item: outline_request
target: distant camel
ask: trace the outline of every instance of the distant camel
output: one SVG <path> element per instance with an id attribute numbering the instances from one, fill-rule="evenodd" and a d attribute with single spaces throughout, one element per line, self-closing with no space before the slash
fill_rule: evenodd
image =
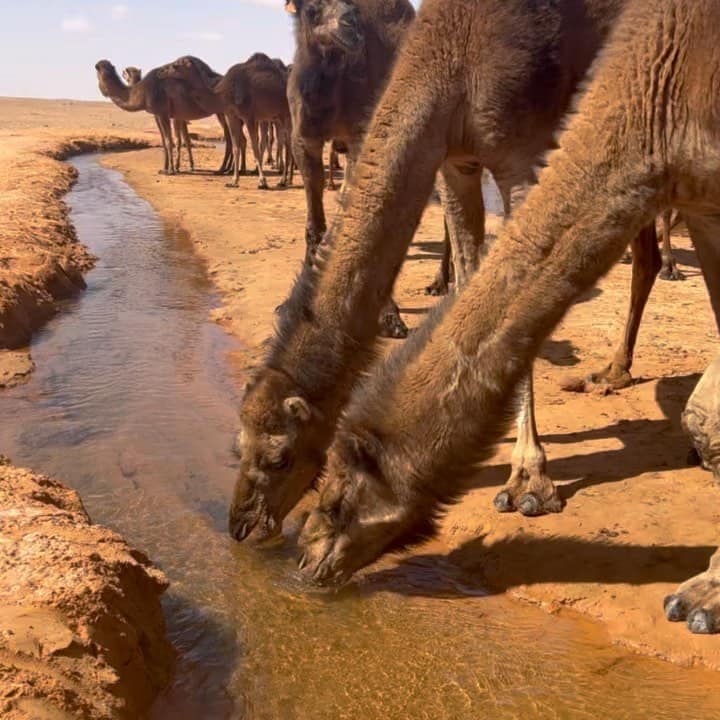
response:
<path id="1" fill-rule="evenodd" d="M 174 174 L 176 170 L 173 154 L 174 146 L 171 127 L 171 119 L 182 121 L 199 120 L 216 113 L 225 135 L 226 141 L 226 157 L 229 133 L 226 121 L 222 115 L 198 102 L 198 89 L 186 80 L 168 76 L 168 65 L 153 69 L 148 74 L 133 85 L 124 84 L 112 63 L 107 60 L 101 60 L 95 66 L 101 93 L 112 100 L 119 107 L 130 112 L 146 111 L 155 116 L 162 139 L 165 156 L 163 174 Z M 220 76 L 202 61 L 188 56 L 187 60 L 192 62 L 201 69 L 206 78 L 206 83 L 213 84 Z"/>
<path id="2" fill-rule="evenodd" d="M 209 85 L 201 68 L 189 59 L 174 62 L 167 73 L 171 77 L 192 83 L 196 93 L 194 98 L 224 114 L 227 119 L 234 151 L 234 169 L 232 187 L 238 187 L 239 176 L 244 170 L 239 161 L 240 150 L 244 150 L 246 143 L 244 128 L 246 124 L 257 166 L 260 189 L 268 189 L 267 181 L 265 177 L 260 149 L 260 125 L 262 121 L 272 121 L 280 128 L 279 145 L 282 141 L 283 134 L 289 131 L 290 120 L 286 94 L 287 76 L 269 57 L 261 53 L 256 53 L 245 62 L 233 65 L 215 86 Z M 278 185 L 283 186 L 288 182 L 285 173 Z"/>
<path id="3" fill-rule="evenodd" d="M 192 145 L 187 122 L 181 120 L 173 119 L 173 123 L 177 147 L 176 170 L 179 171 L 181 162 L 181 149 L 184 141 L 187 150 L 189 162 L 191 171 L 194 171 L 194 161 L 192 153 Z M 142 73 L 141 69 L 133 66 L 129 66 L 123 70 L 122 77 L 130 87 L 138 83 L 142 78 Z"/>
<path id="4" fill-rule="evenodd" d="M 259 126 L 262 121 L 273 122 L 278 130 L 278 149 L 284 147 L 286 155 L 283 164 L 284 171 L 278 186 L 287 185 L 290 168 L 288 135 L 290 131 L 290 114 L 287 98 L 287 73 L 266 55 L 257 52 L 245 62 L 232 66 L 215 88 L 215 94 L 230 122 L 230 127 L 234 146 L 237 129 L 242 123 L 246 124 L 257 166 L 259 178 L 258 185 L 260 189 L 267 189 L 268 185 L 265 177 L 259 143 Z M 238 180 L 237 163 L 233 185 L 237 186 Z"/>

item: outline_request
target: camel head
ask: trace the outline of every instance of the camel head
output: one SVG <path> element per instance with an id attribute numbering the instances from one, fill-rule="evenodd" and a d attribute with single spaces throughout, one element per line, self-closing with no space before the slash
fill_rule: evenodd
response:
<path id="1" fill-rule="evenodd" d="M 371 563 L 387 551 L 401 548 L 430 534 L 431 524 L 421 521 L 419 527 L 413 527 L 413 515 L 407 501 L 401 502 L 394 489 L 384 479 L 376 458 L 382 450 L 377 441 L 339 434 L 328 456 L 327 478 L 324 483 L 317 508 L 307 517 L 299 539 L 301 551 L 300 569 L 308 581 L 321 585 L 339 585 L 347 581 L 354 572 Z"/>
<path id="2" fill-rule="evenodd" d="M 273 370 L 266 370 L 247 389 L 240 415 L 240 429 L 236 443 L 236 449 L 240 457 L 240 468 L 233 495 L 229 516 L 229 532 L 237 541 L 242 541 L 254 530 L 256 539 L 261 540 L 275 536 L 281 532 L 283 520 L 317 478 L 324 463 L 324 453 L 328 440 L 320 439 L 318 433 L 328 434 L 319 412 L 303 397 L 287 375 Z"/>
<path id="3" fill-rule="evenodd" d="M 122 76 L 128 85 L 134 85 L 141 81 L 142 77 L 142 73 L 141 69 L 133 66 L 129 66 L 123 70 Z"/>
<path id="4" fill-rule="evenodd" d="M 298 33 L 305 45 L 316 48 L 324 55 L 336 51 L 353 54 L 360 52 L 364 46 L 364 36 L 359 9 L 353 0 L 285 0 L 285 9 L 297 19 Z"/>
<path id="5" fill-rule="evenodd" d="M 114 65 L 109 60 L 99 60 L 95 66 L 100 91 L 106 97 L 113 97 L 118 86 L 124 86 L 118 75 Z"/>

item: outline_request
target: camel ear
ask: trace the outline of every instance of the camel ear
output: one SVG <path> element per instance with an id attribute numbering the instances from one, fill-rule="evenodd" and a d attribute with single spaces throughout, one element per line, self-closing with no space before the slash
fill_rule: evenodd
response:
<path id="1" fill-rule="evenodd" d="M 287 415 L 303 422 L 309 421 L 312 415 L 310 406 L 301 396 L 287 397 L 283 402 L 284 409 Z"/>

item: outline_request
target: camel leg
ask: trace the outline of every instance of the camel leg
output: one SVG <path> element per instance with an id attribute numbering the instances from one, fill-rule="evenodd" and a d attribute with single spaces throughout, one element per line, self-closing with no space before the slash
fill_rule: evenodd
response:
<path id="1" fill-rule="evenodd" d="M 264 174 L 262 161 L 263 159 L 258 140 L 259 136 L 259 125 L 256 121 L 252 120 L 247 123 L 252 147 L 257 167 L 259 177 L 258 188 L 264 190 L 268 190 L 268 184 Z"/>
<path id="2" fill-rule="evenodd" d="M 306 223 L 305 237 L 306 241 L 306 262 L 311 262 L 326 230 L 326 222 L 323 204 L 324 170 L 322 157 L 323 143 L 320 139 L 302 137 L 293 132 L 292 148 L 294 156 L 303 178 L 308 211 Z"/>
<path id="3" fill-rule="evenodd" d="M 711 557 L 708 570 L 693 577 L 680 585 L 675 593 L 665 598 L 664 607 L 667 618 L 672 621 L 686 621 L 691 632 L 703 634 L 720 633 L 720 549 Z M 720 218 L 698 218 L 686 216 L 685 220 L 700 263 L 718 328 L 720 331 Z M 710 406 L 718 407 L 718 397 L 704 401 Z M 717 418 L 708 418 L 707 426 L 717 426 Z M 718 441 L 714 438 L 708 438 L 713 444 Z"/>
<path id="4" fill-rule="evenodd" d="M 174 118 L 172 122 L 173 123 L 177 147 L 176 148 L 176 158 L 175 167 L 178 172 L 180 172 L 181 164 L 181 155 L 184 138 L 183 125 L 184 125 L 183 121 Z"/>
<path id="5" fill-rule="evenodd" d="M 276 130 L 276 166 L 281 175 L 281 179 L 278 183 L 278 187 L 288 187 L 289 165 L 289 159 L 288 155 L 289 149 L 289 142 L 288 138 L 289 134 L 288 128 L 286 123 L 278 123 Z M 283 152 L 285 156 L 283 160 Z"/>
<path id="6" fill-rule="evenodd" d="M 263 121 L 258 124 L 259 139 L 260 151 L 260 156 L 264 157 L 267 151 L 268 145 L 268 125 L 267 121 Z"/>
<path id="7" fill-rule="evenodd" d="M 217 114 L 216 116 L 223 130 L 225 146 L 224 156 L 220 168 L 214 173 L 217 175 L 224 175 L 232 172 L 233 166 L 233 160 L 232 139 L 226 117 L 222 114 Z"/>
<path id="8" fill-rule="evenodd" d="M 483 169 L 478 164 L 466 163 L 457 168 L 449 159 L 442 166 L 437 185 L 445 215 L 445 224 L 448 234 L 457 290 L 464 287 L 478 267 L 480 249 L 484 243 L 485 231 L 485 211 L 482 192 L 482 181 Z"/>
<path id="9" fill-rule="evenodd" d="M 189 161 L 190 171 L 194 172 L 195 168 L 194 164 L 194 160 L 192 150 L 192 144 L 187 122 L 182 123 L 183 136 L 185 143 Z"/>
<path id="10" fill-rule="evenodd" d="M 586 383 L 580 385 L 580 389 L 591 389 L 599 385 L 614 390 L 629 386 L 633 381 L 630 372 L 633 360 L 634 350 L 643 313 L 661 263 L 654 223 L 644 228 L 631 243 L 632 265 L 632 277 L 630 306 L 623 337 L 609 365 L 599 373 L 592 374 Z"/>
<path id="11" fill-rule="evenodd" d="M 503 205 L 503 209 L 504 219 L 506 220 L 510 217 L 512 210 L 512 204 L 511 199 L 512 187 L 503 183 L 502 185 L 498 185 Z"/>
<path id="12" fill-rule="evenodd" d="M 268 126 L 267 149 L 267 162 L 269 166 L 276 166 L 276 161 L 273 157 L 273 147 L 275 143 L 275 139 L 276 131 L 275 123 L 269 121 Z M 277 152 L 276 150 L 275 158 L 277 158 Z"/>
<path id="13" fill-rule="evenodd" d="M 525 516 L 536 516 L 551 512 L 561 512 L 562 502 L 553 483 L 546 473 L 546 456 L 537 431 L 535 418 L 533 370 L 518 385 L 518 396 L 520 403 L 520 411 L 517 417 L 517 437 L 511 460 L 511 474 L 509 480 L 495 498 L 493 503 L 499 512 L 507 512 L 517 509 Z"/>
<path id="14" fill-rule="evenodd" d="M 659 275 L 660 279 L 673 281 L 684 280 L 685 276 L 678 268 L 673 254 L 671 240 L 672 218 L 672 209 L 668 208 L 661 216 L 662 226 L 662 252 L 661 250 L 662 266 Z"/>
<path id="15" fill-rule="evenodd" d="M 425 288 L 425 294 L 432 296 L 440 296 L 448 294 L 450 284 L 454 279 L 452 276 L 453 272 L 451 260 L 451 246 L 448 229 L 447 222 L 448 221 L 444 220 L 444 228 L 443 253 L 440 267 L 433 282 Z"/>
<path id="16" fill-rule="evenodd" d="M 158 171 L 159 174 L 167 174 L 169 168 L 167 156 L 167 146 L 162 125 L 160 121 L 159 116 L 154 116 L 155 118 L 156 124 L 161 137 L 161 141 L 163 149 L 164 163 L 163 169 Z"/>
<path id="17" fill-rule="evenodd" d="M 273 124 L 274 128 L 275 148 L 275 166 L 279 174 L 284 178 L 283 182 L 286 187 L 288 183 L 286 167 L 287 158 L 286 158 L 289 139 L 288 121 L 281 123 Z M 271 134 L 271 141 L 273 136 Z"/>
<path id="18" fill-rule="evenodd" d="M 517 419 L 518 435 L 512 458 L 512 468 L 509 480 L 494 500 L 497 509 L 504 512 L 516 509 L 528 516 L 561 511 L 562 503 L 552 482 L 546 473 L 546 457 L 539 438 L 535 418 L 532 368 L 518 386 L 521 405 Z M 480 250 L 484 243 L 485 213 L 482 192 L 483 169 L 479 165 L 455 167 L 450 161 L 443 165 L 438 187 L 445 212 L 445 220 L 451 245 L 457 290 L 461 290 L 469 281 L 479 264 Z M 502 186 L 501 191 L 506 219 L 511 211 L 510 186 Z"/>
<path id="19" fill-rule="evenodd" d="M 331 142 L 331 147 L 330 151 L 329 160 L 328 176 L 327 189 L 334 192 L 337 188 L 334 178 L 334 171 L 335 163 L 337 163 L 337 153 Z"/>
<path id="20" fill-rule="evenodd" d="M 233 155 L 233 182 L 227 183 L 227 187 L 239 187 L 239 176 L 241 172 L 241 154 L 244 161 L 244 147 L 246 143 L 243 128 L 243 123 L 239 118 L 232 116 L 228 116 L 228 125 L 232 141 Z"/>
<path id="21" fill-rule="evenodd" d="M 165 151 L 165 165 L 164 174 L 172 175 L 175 171 L 174 164 L 172 130 L 170 119 L 166 116 L 156 116 L 156 121 L 159 127 Z"/>

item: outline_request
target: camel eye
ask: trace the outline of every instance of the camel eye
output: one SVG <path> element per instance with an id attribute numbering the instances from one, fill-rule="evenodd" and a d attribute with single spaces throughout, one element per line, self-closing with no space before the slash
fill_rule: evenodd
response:
<path id="1" fill-rule="evenodd" d="M 291 465 L 291 456 L 289 451 L 285 450 L 278 458 L 274 459 L 268 463 L 269 467 L 275 470 L 283 470 L 289 468 Z"/>

